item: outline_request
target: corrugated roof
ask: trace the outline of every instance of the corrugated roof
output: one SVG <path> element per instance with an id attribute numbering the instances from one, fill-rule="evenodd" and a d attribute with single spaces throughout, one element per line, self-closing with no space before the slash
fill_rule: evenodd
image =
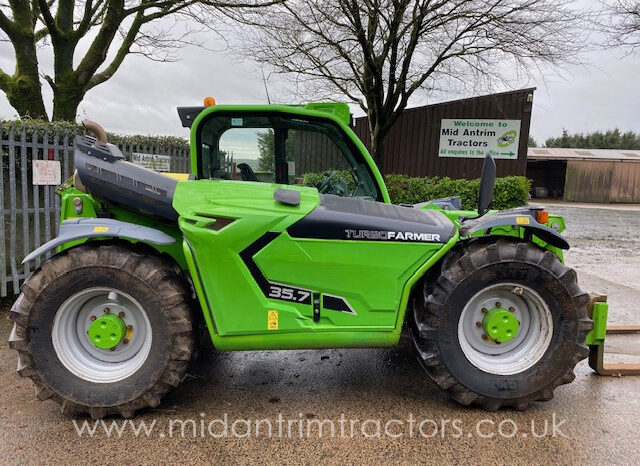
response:
<path id="1" fill-rule="evenodd" d="M 530 160 L 597 160 L 610 161 L 633 162 L 640 162 L 640 150 L 622 150 L 600 149 L 582 149 L 560 148 L 528 148 L 527 159 Z"/>

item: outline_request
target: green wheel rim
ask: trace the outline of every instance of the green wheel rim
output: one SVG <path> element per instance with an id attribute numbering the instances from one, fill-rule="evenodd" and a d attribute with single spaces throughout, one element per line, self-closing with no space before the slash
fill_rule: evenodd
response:
<path id="1" fill-rule="evenodd" d="M 108 349 L 116 347 L 123 339 L 126 333 L 126 324 L 121 318 L 113 314 L 106 314 L 93 321 L 89 327 L 88 334 L 90 341 L 97 347 L 103 349 Z"/>
<path id="2" fill-rule="evenodd" d="M 503 343 L 512 340 L 517 335 L 519 328 L 519 323 L 516 317 L 509 311 L 503 308 L 495 307 L 487 312 L 482 320 L 482 324 L 485 334 L 497 342 Z"/>

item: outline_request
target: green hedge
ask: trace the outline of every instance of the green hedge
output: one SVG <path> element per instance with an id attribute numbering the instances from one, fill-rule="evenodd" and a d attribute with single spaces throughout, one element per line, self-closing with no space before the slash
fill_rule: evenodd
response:
<path id="1" fill-rule="evenodd" d="M 326 178 L 322 173 L 305 173 L 303 179 L 302 183 L 304 186 L 315 187 Z M 341 178 L 347 182 L 348 188 L 351 192 L 356 186 L 355 181 L 352 174 L 347 170 L 338 170 L 337 173 Z"/>
<path id="2" fill-rule="evenodd" d="M 32 119 L 16 120 L 6 120 L 0 119 L 0 126 L 3 139 L 7 139 L 12 126 L 14 130 L 14 140 L 20 140 L 22 129 L 25 129 L 27 142 L 32 139 L 32 135 L 36 134 L 41 142 L 45 132 L 48 136 L 49 142 L 53 143 L 55 134 L 60 138 L 66 135 L 71 138 L 78 134 L 83 134 L 85 131 L 83 127 L 74 122 L 60 121 L 48 122 L 48 121 Z M 108 133 L 109 141 L 119 146 L 123 144 L 145 147 L 151 147 L 151 146 L 168 148 L 169 147 L 189 151 L 189 142 L 186 138 L 171 136 L 135 135 L 120 135 L 112 133 Z"/>
<path id="3" fill-rule="evenodd" d="M 413 204 L 439 198 L 451 196 L 459 196 L 462 200 L 462 206 L 464 210 L 473 210 L 477 208 L 477 202 L 480 180 L 453 179 L 446 177 L 411 177 L 404 175 L 390 174 L 384 176 L 392 204 Z M 531 188 L 530 180 L 522 176 L 510 176 L 496 179 L 492 209 L 504 209 L 525 205 Z M 304 175 L 303 184 L 307 186 L 314 186 L 323 179 L 323 175 L 319 173 L 308 173 Z M 350 184 L 350 189 L 353 189 L 352 175 L 346 170 L 345 173 L 339 172 L 342 177 Z"/>

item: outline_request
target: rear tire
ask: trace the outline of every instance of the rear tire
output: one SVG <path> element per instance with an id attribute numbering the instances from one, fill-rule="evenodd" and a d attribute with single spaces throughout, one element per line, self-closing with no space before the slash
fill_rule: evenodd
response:
<path id="1" fill-rule="evenodd" d="M 12 308 L 10 317 L 14 324 L 9 346 L 19 352 L 18 373 L 33 380 L 39 400 L 54 399 L 66 413 L 88 413 L 95 419 L 111 415 L 130 417 L 139 409 L 158 406 L 162 397 L 181 382 L 186 373 L 194 347 L 194 327 L 189 305 L 190 299 L 188 290 L 172 263 L 157 256 L 137 252 L 118 244 L 100 245 L 86 244 L 54 256 L 43 264 L 22 286 L 22 292 Z M 99 348 L 89 339 L 87 326 L 101 316 L 112 312 L 119 315 L 126 325 L 126 333 L 114 348 Z"/>
<path id="2" fill-rule="evenodd" d="M 589 354 L 584 342 L 586 334 L 594 325 L 587 315 L 588 296 L 579 289 L 575 271 L 561 263 L 556 255 L 531 243 L 505 239 L 495 241 L 475 240 L 450 253 L 441 264 L 440 274 L 424 281 L 424 288 L 414 294 L 413 311 L 410 315 L 411 339 L 420 361 L 430 378 L 462 405 L 478 404 L 484 409 L 492 411 L 504 407 L 526 409 L 530 402 L 551 400 L 555 387 L 571 382 L 575 377 L 573 370 L 576 364 Z M 519 319 L 514 338 L 510 332 L 502 342 L 489 338 L 483 317 L 490 306 L 500 310 L 503 306 Z"/>

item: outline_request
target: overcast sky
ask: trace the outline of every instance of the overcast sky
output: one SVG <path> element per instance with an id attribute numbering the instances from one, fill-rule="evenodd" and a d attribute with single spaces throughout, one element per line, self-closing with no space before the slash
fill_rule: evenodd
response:
<path id="1" fill-rule="evenodd" d="M 113 78 L 90 91 L 81 105 L 78 118 L 89 117 L 103 125 L 108 131 L 125 134 L 187 135 L 187 130 L 181 127 L 176 111 L 177 106 L 200 105 L 205 96 L 214 96 L 218 103 L 266 103 L 266 97 L 260 69 L 250 62 L 237 60 L 226 51 L 214 52 L 193 47 L 180 50 L 181 61 L 171 63 L 156 63 L 139 56 L 129 56 Z M 540 144 L 550 136 L 559 135 L 563 127 L 572 132 L 588 131 L 618 127 L 623 130 L 640 131 L 640 54 L 626 57 L 620 50 L 601 50 L 585 56 L 590 67 L 572 67 L 565 70 L 563 77 L 553 76 L 521 83 L 521 87 L 534 86 L 538 88 L 535 94 L 531 133 Z M 428 96 L 419 95 L 410 103 L 415 106 L 458 98 L 473 96 L 469 94 Z M 9 72 L 13 69 L 12 49 L 10 43 L 0 42 L 0 68 Z M 280 101 L 286 100 L 288 95 L 278 77 L 269 78 L 270 96 Z M 0 118 L 12 118 L 16 114 L 0 91 Z M 42 67 L 50 66 L 50 54 L 43 51 L 40 58 Z M 51 109 L 49 85 L 43 84 L 47 107 Z M 217 42 L 213 41 L 208 46 L 215 46 Z"/>

